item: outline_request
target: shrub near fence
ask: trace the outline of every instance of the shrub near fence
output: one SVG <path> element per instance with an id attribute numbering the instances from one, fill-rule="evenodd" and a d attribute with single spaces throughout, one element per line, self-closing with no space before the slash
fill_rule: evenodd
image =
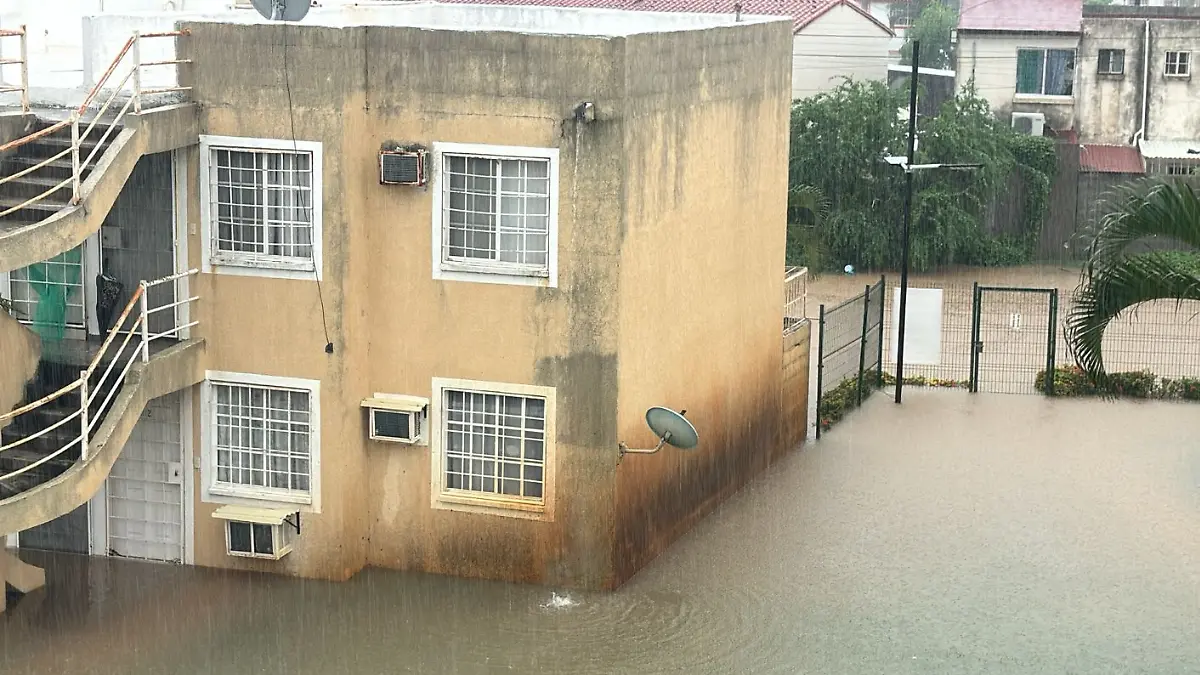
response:
<path id="1" fill-rule="evenodd" d="M 863 293 L 848 299 L 831 308 L 820 305 L 817 376 L 817 406 L 816 437 L 820 438 L 822 431 L 827 429 L 850 410 L 859 406 L 870 393 L 882 385 L 881 365 L 883 354 L 884 295 L 886 280 L 882 277 L 875 284 L 866 286 Z"/>

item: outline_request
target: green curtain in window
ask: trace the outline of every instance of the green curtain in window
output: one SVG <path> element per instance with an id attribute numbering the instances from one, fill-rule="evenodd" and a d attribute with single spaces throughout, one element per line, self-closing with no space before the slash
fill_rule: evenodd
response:
<path id="1" fill-rule="evenodd" d="M 1044 50 L 1018 50 L 1017 57 L 1017 75 L 1016 92 L 1020 94 L 1042 94 L 1043 70 L 1045 55 Z"/>
<path id="2" fill-rule="evenodd" d="M 58 342 L 64 338 L 69 293 L 79 285 L 81 273 L 82 246 L 54 257 L 47 261 L 30 265 L 27 269 L 28 280 L 38 299 L 32 322 L 32 328 L 42 338 L 44 347 L 49 342 Z"/>

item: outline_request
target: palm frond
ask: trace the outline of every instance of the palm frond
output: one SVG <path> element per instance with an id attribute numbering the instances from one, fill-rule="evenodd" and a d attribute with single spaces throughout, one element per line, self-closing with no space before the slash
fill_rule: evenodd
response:
<path id="1" fill-rule="evenodd" d="M 1163 299 L 1175 300 L 1178 308 L 1184 300 L 1200 300 L 1200 279 L 1191 267 L 1185 268 L 1178 257 L 1156 253 L 1147 253 L 1132 256 L 1092 269 L 1087 279 L 1076 292 L 1074 305 L 1066 321 L 1068 343 L 1077 363 L 1094 383 L 1103 384 L 1106 379 L 1102 349 L 1104 333 L 1111 322 L 1142 303 Z"/>
<path id="2" fill-rule="evenodd" d="M 1129 254 L 1132 243 L 1152 238 L 1169 239 L 1200 251 L 1200 198 L 1192 186 L 1181 181 L 1140 183 L 1117 190 L 1111 202 L 1115 209 L 1103 217 L 1091 243 L 1085 273 L 1092 268 L 1116 263 Z"/>
<path id="3" fill-rule="evenodd" d="M 830 202 L 818 187 L 807 185 L 798 185 L 789 189 L 788 200 L 789 222 L 803 224 L 815 227 L 820 225 L 830 213 Z M 801 223 L 806 218 L 809 222 Z"/>

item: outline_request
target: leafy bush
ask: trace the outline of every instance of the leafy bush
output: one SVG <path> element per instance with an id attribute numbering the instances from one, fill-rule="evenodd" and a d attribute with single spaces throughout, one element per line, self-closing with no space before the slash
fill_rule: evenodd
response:
<path id="1" fill-rule="evenodd" d="M 818 411 L 818 419 L 823 431 L 827 430 L 858 406 L 858 381 L 856 376 L 845 380 L 824 395 L 821 399 Z M 883 386 L 894 386 L 896 382 L 895 375 L 883 371 L 881 378 L 877 370 L 871 369 L 863 373 L 863 398 L 864 402 L 877 388 L 881 379 Z M 946 380 L 916 376 L 906 376 L 904 380 L 906 386 L 942 387 L 947 388 L 967 388 L 968 381 Z"/>
<path id="2" fill-rule="evenodd" d="M 1064 397 L 1108 396 L 1129 398 L 1152 399 L 1200 400 L 1200 378 L 1161 379 L 1149 370 L 1109 373 L 1102 387 L 1091 380 L 1081 368 L 1073 365 L 1056 368 L 1054 375 L 1054 395 Z M 1039 391 L 1044 391 L 1046 372 L 1042 371 L 1037 374 L 1034 384 Z"/>

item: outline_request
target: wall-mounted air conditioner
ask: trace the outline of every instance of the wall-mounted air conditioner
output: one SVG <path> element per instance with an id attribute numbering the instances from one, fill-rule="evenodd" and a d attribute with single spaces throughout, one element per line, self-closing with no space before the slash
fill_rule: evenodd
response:
<path id="1" fill-rule="evenodd" d="M 1012 112 L 1011 125 L 1016 131 L 1024 135 L 1039 136 L 1044 136 L 1045 116 L 1043 113 L 1031 112 Z"/>
<path id="2" fill-rule="evenodd" d="M 422 149 L 397 149 L 393 150 L 381 150 L 379 157 L 380 183 L 386 185 L 399 185 L 422 186 L 426 184 L 426 152 Z"/>
<path id="3" fill-rule="evenodd" d="M 411 445 L 423 443 L 425 423 L 429 400 L 423 397 L 376 393 L 370 398 L 363 400 L 361 406 L 368 409 L 368 438 L 373 440 L 402 443 Z"/>
<path id="4" fill-rule="evenodd" d="M 274 508 L 228 505 L 217 508 L 212 517 L 225 521 L 227 555 L 232 556 L 274 560 L 278 560 L 292 551 L 294 539 L 300 528 L 300 514 L 291 508 Z"/>

